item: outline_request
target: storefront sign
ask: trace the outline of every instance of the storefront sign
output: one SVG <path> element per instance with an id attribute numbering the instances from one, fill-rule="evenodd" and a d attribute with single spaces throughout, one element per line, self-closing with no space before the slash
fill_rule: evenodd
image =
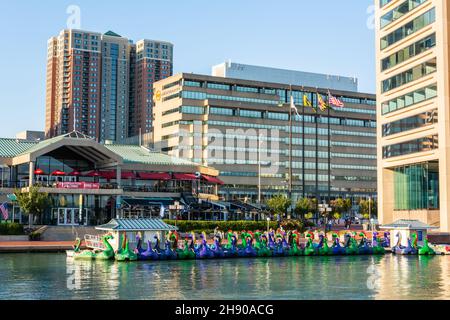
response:
<path id="1" fill-rule="evenodd" d="M 92 189 L 96 190 L 100 189 L 100 185 L 99 183 L 81 182 L 61 182 L 57 184 L 57 188 L 66 189 Z"/>

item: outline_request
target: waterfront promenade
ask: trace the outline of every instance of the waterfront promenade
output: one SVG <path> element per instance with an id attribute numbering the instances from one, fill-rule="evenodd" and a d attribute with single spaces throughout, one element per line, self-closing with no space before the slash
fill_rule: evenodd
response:
<path id="1" fill-rule="evenodd" d="M 41 252 L 45 253 L 56 252 L 62 252 L 73 249 L 72 245 L 74 244 L 74 241 L 13 241 L 9 242 L 0 242 L 0 253 L 12 253 L 35 252 Z M 86 249 L 85 248 L 84 244 L 81 245 L 82 249 Z"/>

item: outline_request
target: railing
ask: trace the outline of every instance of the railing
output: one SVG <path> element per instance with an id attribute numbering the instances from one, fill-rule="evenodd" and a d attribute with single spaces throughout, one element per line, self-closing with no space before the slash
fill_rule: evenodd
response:
<path id="1" fill-rule="evenodd" d="M 66 187 L 61 187 L 61 184 L 73 184 L 75 187 L 75 184 L 80 183 L 80 188 L 78 188 L 78 189 L 89 189 L 87 188 L 83 188 L 82 185 L 83 181 L 79 182 L 69 182 L 71 181 L 63 182 L 57 182 L 51 181 L 53 182 L 38 182 L 34 185 L 44 188 L 60 189 L 64 189 Z M 0 187 L 7 188 L 25 188 L 29 187 L 29 181 L 15 181 L 17 182 L 13 182 L 2 184 L 2 186 Z M 118 185 L 115 183 L 100 183 L 99 185 L 99 189 L 118 189 Z M 84 182 L 87 184 L 97 184 L 99 183 L 88 182 Z M 77 188 L 72 188 L 73 189 L 77 189 Z M 71 188 L 67 188 L 67 189 L 71 189 Z"/>
<path id="2" fill-rule="evenodd" d="M 95 250 L 106 250 L 106 247 L 103 242 L 100 236 L 86 235 L 84 237 L 86 247 L 91 248 Z"/>

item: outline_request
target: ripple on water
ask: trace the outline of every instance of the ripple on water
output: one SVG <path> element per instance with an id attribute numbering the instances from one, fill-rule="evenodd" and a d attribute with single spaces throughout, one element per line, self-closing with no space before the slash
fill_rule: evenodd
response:
<path id="1" fill-rule="evenodd" d="M 61 254 L 6 254 L 0 256 L 0 299 L 135 299 L 259 299 L 334 299 L 349 300 L 372 299 L 450 299 L 450 256 L 424 257 L 383 256 L 377 257 L 366 256 L 346 257 L 307 257 L 272 259 L 250 259 L 191 261 L 177 261 L 118 263 L 111 261 L 71 261 Z"/>

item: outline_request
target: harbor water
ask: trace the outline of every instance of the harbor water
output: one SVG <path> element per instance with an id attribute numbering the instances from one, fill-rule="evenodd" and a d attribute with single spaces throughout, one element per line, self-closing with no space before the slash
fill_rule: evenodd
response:
<path id="1" fill-rule="evenodd" d="M 144 262 L 119 263 L 112 261 L 76 261 L 66 258 L 66 254 L 1 254 L 0 259 L 0 300 L 15 299 L 36 300 L 43 299 L 99 299 L 103 300 L 116 299 L 136 300 L 145 299 L 192 299 L 196 300 L 213 299 L 303 299 L 311 300 L 326 299 L 353 300 L 372 299 L 450 299 L 450 256 L 421 257 L 415 256 L 396 256 L 392 255 L 378 256 L 306 257 L 249 259 Z"/>

